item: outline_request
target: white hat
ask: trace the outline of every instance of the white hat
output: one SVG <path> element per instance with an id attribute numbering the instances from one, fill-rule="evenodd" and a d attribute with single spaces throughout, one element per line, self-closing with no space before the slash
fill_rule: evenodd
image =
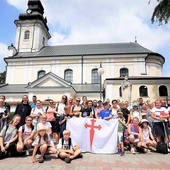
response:
<path id="1" fill-rule="evenodd" d="M 46 129 L 45 125 L 41 124 L 37 127 L 37 131 L 43 130 L 47 130 Z"/>
<path id="2" fill-rule="evenodd" d="M 142 119 L 141 122 L 141 124 L 145 122 L 149 124 L 149 121 L 146 119 Z"/>

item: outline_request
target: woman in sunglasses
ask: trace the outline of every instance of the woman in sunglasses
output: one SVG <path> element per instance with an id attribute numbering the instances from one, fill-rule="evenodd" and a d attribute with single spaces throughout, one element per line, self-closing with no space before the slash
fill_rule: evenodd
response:
<path id="1" fill-rule="evenodd" d="M 82 105 L 80 104 L 80 100 L 81 101 L 79 97 L 77 97 L 76 100 L 75 104 L 73 105 L 71 109 L 72 113 L 72 117 L 80 117 L 80 116 L 82 113 Z"/>

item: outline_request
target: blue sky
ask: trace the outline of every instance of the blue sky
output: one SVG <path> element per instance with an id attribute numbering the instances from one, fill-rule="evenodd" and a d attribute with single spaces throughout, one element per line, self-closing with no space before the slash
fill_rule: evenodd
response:
<path id="1" fill-rule="evenodd" d="M 157 23 L 152 24 L 150 19 L 154 8 L 157 4 L 157 0 L 152 0 L 150 4 L 148 4 L 149 0 L 79 0 L 41 0 L 45 10 L 45 15 L 47 18 L 50 33 L 52 37 L 49 42 L 49 45 L 80 44 L 99 43 L 134 42 L 136 37 L 139 44 L 147 48 L 164 56 L 166 61 L 162 71 L 163 76 L 170 76 L 170 71 L 169 67 L 170 63 L 170 23 L 159 26 Z M 15 46 L 15 39 L 16 27 L 14 23 L 14 20 L 18 19 L 19 14 L 26 12 L 28 0 L 0 0 L 0 23 L 1 27 L 0 32 L 0 72 L 6 71 L 5 70 L 6 63 L 2 59 L 8 56 L 8 52 L 7 48 L 12 42 Z"/>

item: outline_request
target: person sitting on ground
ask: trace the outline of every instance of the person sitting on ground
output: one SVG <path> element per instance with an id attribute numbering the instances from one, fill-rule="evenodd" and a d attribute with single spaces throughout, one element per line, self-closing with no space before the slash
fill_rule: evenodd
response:
<path id="1" fill-rule="evenodd" d="M 157 143 L 155 140 L 155 139 L 152 133 L 151 129 L 149 125 L 149 121 L 146 119 L 142 119 L 141 124 L 142 134 L 141 138 L 141 142 L 139 142 L 138 146 L 139 146 L 143 147 L 143 151 L 146 153 L 148 151 L 147 147 L 156 147 Z"/>
<path id="2" fill-rule="evenodd" d="M 140 127 L 139 124 L 139 119 L 136 117 L 134 117 L 131 124 L 128 125 L 128 135 L 129 133 L 128 139 L 130 143 L 131 148 L 131 152 L 134 154 L 136 153 L 135 150 L 136 150 L 135 147 L 135 143 L 138 147 L 139 142 L 141 142 L 141 136 L 142 132 Z"/>
<path id="3" fill-rule="evenodd" d="M 34 126 L 33 127 L 32 122 L 33 118 L 31 116 L 27 116 L 25 122 L 27 123 L 24 125 L 20 126 L 19 130 L 18 131 L 18 136 L 17 151 L 19 152 L 23 152 L 21 151 L 26 150 L 26 156 L 29 156 L 30 152 L 30 149 L 32 145 L 33 139 L 35 133 Z"/>
<path id="4" fill-rule="evenodd" d="M 110 120 L 112 117 L 112 110 L 108 109 L 110 108 L 110 106 L 108 102 L 104 102 L 103 105 L 104 109 L 100 111 L 99 116 L 100 119 Z"/>
<path id="5" fill-rule="evenodd" d="M 46 127 L 43 125 L 39 126 L 37 126 L 37 134 L 35 138 L 35 140 L 32 145 L 33 146 L 34 146 L 32 157 L 32 162 L 35 163 L 36 161 L 36 155 L 37 153 L 41 154 L 41 155 L 38 162 L 41 163 L 43 163 L 45 158 L 45 155 L 46 153 L 55 154 L 57 153 L 57 149 L 55 148 L 53 144 L 51 144 L 51 140 L 49 136 L 46 131 Z"/>
<path id="6" fill-rule="evenodd" d="M 18 136 L 18 124 L 19 124 L 21 119 L 20 115 L 16 114 L 9 123 L 5 126 L 4 127 L 0 133 L 0 159 L 2 159 L 6 157 L 7 156 L 15 156 L 17 154 L 16 147 L 16 143 Z"/>
<path id="7" fill-rule="evenodd" d="M 57 147 L 58 151 L 59 152 L 58 157 L 63 160 L 67 163 L 68 163 L 72 162 L 70 161 L 76 158 L 81 158 L 84 156 L 81 154 L 81 150 L 78 145 L 74 144 L 70 137 L 70 131 L 68 130 L 64 130 L 63 133 L 63 138 L 60 138 L 59 143 Z"/>
<path id="8" fill-rule="evenodd" d="M 118 115 L 117 118 L 119 122 L 118 127 L 118 134 L 117 132 L 118 140 L 118 152 L 120 155 L 121 156 L 125 155 L 124 154 L 124 149 L 123 138 L 123 134 L 125 123 L 125 118 L 123 117 L 123 113 L 120 109 L 119 111 L 118 109 L 117 114 Z"/>

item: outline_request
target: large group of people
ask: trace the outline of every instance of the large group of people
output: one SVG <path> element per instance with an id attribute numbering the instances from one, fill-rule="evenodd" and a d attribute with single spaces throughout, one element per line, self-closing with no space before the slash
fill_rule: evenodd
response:
<path id="1" fill-rule="evenodd" d="M 28 96 L 24 95 L 21 102 L 16 107 L 14 114 L 9 121 L 10 109 L 10 105 L 5 102 L 5 96 L 0 96 L 0 159 L 4 158 L 7 156 L 14 156 L 24 154 L 28 156 L 30 153 L 31 148 L 33 148 L 32 155 L 32 163 L 36 162 L 36 155 L 40 153 L 39 164 L 44 162 L 46 153 L 55 154 L 67 163 L 71 162 L 71 160 L 77 157 L 82 157 L 81 150 L 78 145 L 72 142 L 70 136 L 70 131 L 66 128 L 67 120 L 71 118 L 87 118 L 104 119 L 104 121 L 108 121 L 111 119 L 117 119 L 118 121 L 117 144 L 118 152 L 122 157 L 125 153 L 125 146 L 129 147 L 130 151 L 134 154 L 138 151 L 146 153 L 151 148 L 156 148 L 157 144 L 162 141 L 168 145 L 169 143 L 170 108 L 165 100 L 157 100 L 151 103 L 149 100 L 145 101 L 141 98 L 133 101 L 131 105 L 128 101 L 122 102 L 118 99 L 114 99 L 112 100 L 108 99 L 103 102 L 102 100 L 88 100 L 87 96 L 77 97 L 74 101 L 74 98 L 63 95 L 60 102 L 55 103 L 51 98 L 47 107 L 42 107 L 41 101 L 35 96 L 31 97 L 33 102 L 29 103 Z"/>

